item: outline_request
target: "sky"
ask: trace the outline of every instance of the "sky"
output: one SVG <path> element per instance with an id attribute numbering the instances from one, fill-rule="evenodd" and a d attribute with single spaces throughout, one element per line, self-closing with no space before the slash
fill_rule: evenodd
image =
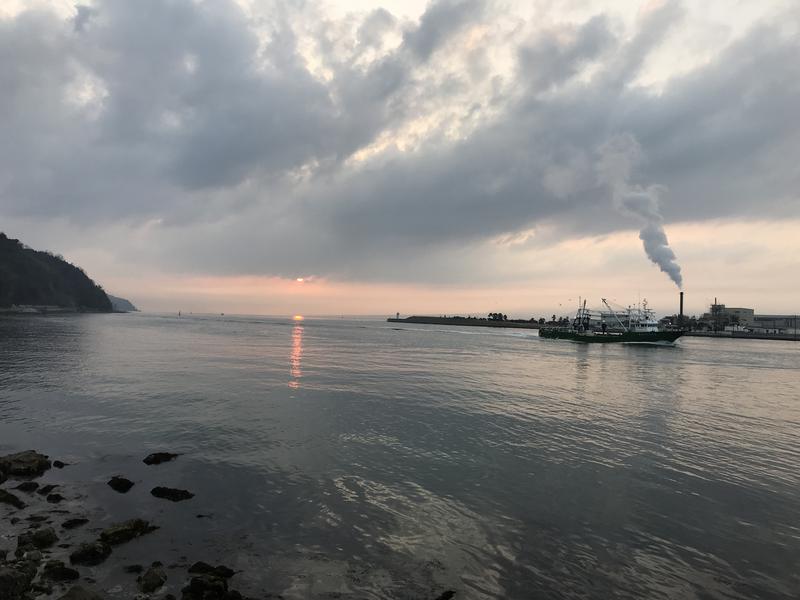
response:
<path id="1" fill-rule="evenodd" d="M 581 296 L 598 306 L 602 296 L 625 306 L 645 297 L 660 315 L 677 311 L 678 283 L 685 289 L 687 312 L 699 314 L 714 300 L 768 314 L 800 311 L 800 11 L 795 0 L 751 1 L 438 0 L 423 1 L 98 0 L 90 2 L 0 0 L 0 230 L 37 249 L 48 249 L 79 265 L 110 293 L 130 299 L 143 310 L 276 314 L 483 314 L 500 311 L 516 318 L 570 313 Z"/>

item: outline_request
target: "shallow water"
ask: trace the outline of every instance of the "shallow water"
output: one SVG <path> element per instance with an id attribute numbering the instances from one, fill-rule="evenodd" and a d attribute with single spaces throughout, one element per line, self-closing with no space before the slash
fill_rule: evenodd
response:
<path id="1" fill-rule="evenodd" d="M 434 598 L 445 589 L 457 590 L 457 598 L 791 598 L 800 597 L 800 343 L 684 338 L 674 347 L 587 345 L 539 339 L 535 332 L 389 324 L 381 321 L 307 320 L 301 323 L 272 318 L 129 315 L 0 318 L 0 454 L 33 447 L 74 465 L 45 477 L 86 495 L 70 502 L 107 520 L 141 515 L 155 520 L 163 529 L 120 550 L 126 560 L 217 560 L 246 571 L 236 577 L 236 587 L 259 598 L 269 592 L 289 598 Z M 197 494 L 193 500 L 173 505 L 149 496 L 153 485 L 184 486 Z M 108 567 L 92 572 L 112 598 L 131 596 Z M 177 461 L 156 467 L 142 465 L 141 457 L 157 449 L 184 453 Z M 104 485 L 117 472 L 138 482 L 125 497 Z"/>

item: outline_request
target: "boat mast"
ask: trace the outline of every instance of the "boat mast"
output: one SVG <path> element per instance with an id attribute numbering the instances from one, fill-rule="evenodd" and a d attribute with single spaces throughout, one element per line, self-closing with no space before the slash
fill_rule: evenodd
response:
<path id="1" fill-rule="evenodd" d="M 609 305 L 606 299 L 602 297 L 602 301 L 604 304 L 614 316 L 617 321 L 624 331 L 628 332 L 628 329 L 622 322 L 619 318 L 616 313 Z"/>

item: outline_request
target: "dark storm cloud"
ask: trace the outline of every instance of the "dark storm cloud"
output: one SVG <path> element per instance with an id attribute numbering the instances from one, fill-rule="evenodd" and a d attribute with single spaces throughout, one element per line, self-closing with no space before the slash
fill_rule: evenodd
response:
<path id="1" fill-rule="evenodd" d="M 292 275 L 306 273 L 363 279 L 383 278 L 389 266 L 398 279 L 458 279 L 471 268 L 462 264 L 467 247 L 544 224 L 564 236 L 638 228 L 638 222 L 614 209 L 612 191 L 599 172 L 603 144 L 623 133 L 639 143 L 643 158 L 630 174 L 631 186 L 661 185 L 660 206 L 666 223 L 756 214 L 760 217 L 797 215 L 799 175 L 793 160 L 800 145 L 800 43 L 775 24 L 762 23 L 705 64 L 667 80 L 658 93 L 635 82 L 648 57 L 686 17 L 679 3 L 669 2 L 641 18 L 631 36 L 618 33 L 604 14 L 555 29 L 536 29 L 511 50 L 518 61 L 512 75 L 492 75 L 485 48 L 467 44 L 465 35 L 473 25 L 494 32 L 493 9 L 481 2 L 448 0 L 432 3 L 416 23 L 404 23 L 382 9 L 371 12 L 354 25 L 350 38 L 323 18 L 315 25 L 308 16 L 276 5 L 273 19 L 259 28 L 232 2 L 106 0 L 82 6 L 68 22 L 46 12 L 27 11 L 0 24 L 0 215 L 42 219 L 62 216 L 88 230 L 124 222 L 133 228 L 157 218 L 165 225 L 152 229 L 146 248 L 126 247 L 154 263 L 200 272 Z M 322 76 L 305 60 L 298 34 L 312 30 Z M 422 131 L 406 151 L 398 150 L 393 140 L 416 122 Z M 384 49 L 390 35 L 400 41 L 393 49 Z M 373 144 L 375 148 L 357 161 L 353 156 Z"/>

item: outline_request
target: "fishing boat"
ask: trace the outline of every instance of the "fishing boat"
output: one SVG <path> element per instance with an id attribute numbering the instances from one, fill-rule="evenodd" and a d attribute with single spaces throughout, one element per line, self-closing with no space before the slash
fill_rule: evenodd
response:
<path id="1" fill-rule="evenodd" d="M 568 326 L 539 328 L 540 337 L 590 343 L 623 343 L 656 344 L 672 343 L 684 334 L 684 330 L 668 330 L 660 329 L 653 310 L 648 307 L 646 299 L 642 304 L 621 309 L 612 309 L 604 297 L 602 301 L 607 310 L 594 311 L 586 308 L 586 301 L 579 305 L 576 316 Z M 683 307 L 683 292 L 681 292 L 681 301 L 680 320 L 682 323 Z"/>

